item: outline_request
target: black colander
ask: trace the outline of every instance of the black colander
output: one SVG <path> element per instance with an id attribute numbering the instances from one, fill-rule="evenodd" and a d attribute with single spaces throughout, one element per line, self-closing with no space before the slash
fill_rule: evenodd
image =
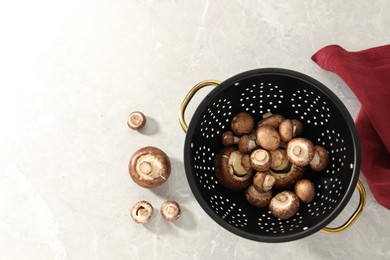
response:
<path id="1" fill-rule="evenodd" d="M 187 180 L 196 199 L 208 215 L 222 227 L 242 237 L 263 242 L 283 242 L 302 238 L 320 230 L 330 233 L 337 233 L 347 228 L 361 212 L 364 205 L 365 197 L 364 188 L 358 180 L 360 169 L 360 146 L 354 122 L 343 103 L 324 85 L 308 76 L 291 70 L 270 68 L 248 71 L 234 76 L 221 83 L 217 81 L 209 81 L 201 82 L 192 89 L 183 102 L 180 112 L 180 120 L 183 130 L 187 131 L 184 150 L 184 161 Z M 286 118 L 297 118 L 303 123 L 304 129 L 301 135 L 322 146 L 328 151 L 330 160 L 329 165 L 323 173 L 311 173 L 309 169 L 307 174 L 316 187 L 316 195 L 313 201 L 308 204 L 301 203 L 298 213 L 291 218 L 285 220 L 274 217 L 267 208 L 260 209 L 252 206 L 247 202 L 243 191 L 232 191 L 222 186 L 215 177 L 214 168 L 214 158 L 222 147 L 221 136 L 224 131 L 230 130 L 231 119 L 236 114 L 243 111 L 250 113 L 257 123 L 265 113 L 281 114 Z M 358 208 L 350 219 L 342 226 L 334 229 L 325 228 L 343 209 L 350 199 L 357 184 L 360 192 L 360 203 Z M 203 100 L 196 109 L 188 128 L 184 119 L 184 111 L 195 92 L 206 85 L 218 85 Z"/>

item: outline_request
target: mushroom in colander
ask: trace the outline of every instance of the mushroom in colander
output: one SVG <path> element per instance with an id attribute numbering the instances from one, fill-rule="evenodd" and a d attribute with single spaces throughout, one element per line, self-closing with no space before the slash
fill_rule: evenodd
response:
<path id="1" fill-rule="evenodd" d="M 315 150 L 314 147 L 313 143 L 309 140 L 305 138 L 293 138 L 288 142 L 286 150 L 287 156 L 291 162 L 299 166 L 304 166 L 308 165 L 311 161 L 313 159 Z"/>
<path id="2" fill-rule="evenodd" d="M 244 154 L 243 154 L 238 150 L 235 147 L 229 146 L 224 148 L 216 155 L 215 162 L 215 174 L 217 179 L 221 184 L 227 188 L 234 190 L 240 190 L 244 189 L 250 185 L 251 181 L 252 173 L 252 169 L 247 167 L 242 163 Z"/>

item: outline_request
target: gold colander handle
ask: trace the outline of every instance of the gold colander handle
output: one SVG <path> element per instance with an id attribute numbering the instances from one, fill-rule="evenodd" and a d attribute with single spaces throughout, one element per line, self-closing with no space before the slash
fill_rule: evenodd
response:
<path id="1" fill-rule="evenodd" d="M 185 120 L 184 114 L 187 107 L 187 106 L 196 92 L 200 90 L 202 88 L 208 86 L 216 86 L 220 84 L 221 82 L 222 81 L 214 80 L 205 80 L 195 85 L 189 92 L 185 97 L 180 107 L 179 114 L 179 121 L 182 128 L 184 132 L 187 132 L 188 128 L 188 126 Z"/>
<path id="2" fill-rule="evenodd" d="M 364 187 L 361 181 L 359 179 L 357 183 L 357 188 L 359 192 L 360 198 L 359 205 L 358 207 L 350 218 L 342 225 L 338 227 L 332 228 L 326 227 L 320 230 L 322 232 L 329 234 L 336 234 L 344 231 L 352 225 L 357 219 L 362 212 L 366 202 L 366 192 Z"/>

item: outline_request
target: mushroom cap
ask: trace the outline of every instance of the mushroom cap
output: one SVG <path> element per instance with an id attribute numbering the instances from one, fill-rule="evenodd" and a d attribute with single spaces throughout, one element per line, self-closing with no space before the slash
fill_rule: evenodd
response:
<path id="1" fill-rule="evenodd" d="M 290 162 L 287 157 L 286 151 L 283 149 L 279 149 L 281 148 L 278 149 L 270 152 L 271 156 L 271 163 L 270 168 L 275 171 L 277 171 L 279 172 L 288 170 L 290 166 Z"/>
<path id="2" fill-rule="evenodd" d="M 171 165 L 170 161 L 168 157 L 163 151 L 158 148 L 150 146 L 140 148 L 140 149 L 133 153 L 129 163 L 129 171 L 130 175 L 135 182 L 142 187 L 147 188 L 154 188 L 161 185 L 167 180 L 170 175 L 171 171 Z"/>
<path id="3" fill-rule="evenodd" d="M 252 139 L 252 136 L 250 135 L 245 134 L 240 137 L 238 143 L 238 149 L 243 153 L 249 153 L 253 151 L 253 150 L 257 148 L 257 145 L 255 139 Z"/>
<path id="4" fill-rule="evenodd" d="M 269 170 L 269 171 L 274 178 L 275 178 L 275 182 L 274 187 L 280 189 L 287 188 L 293 185 L 294 183 L 303 178 L 303 171 L 302 167 L 300 167 L 294 164 L 292 164 L 288 172 L 284 173 L 280 173 Z"/>
<path id="5" fill-rule="evenodd" d="M 234 147 L 230 146 L 221 149 L 216 156 L 214 164 L 215 168 L 215 175 L 217 179 L 221 184 L 227 188 L 234 190 L 240 190 L 244 189 L 250 185 L 252 174 L 253 176 L 252 169 L 247 169 L 242 165 L 241 161 L 243 154 Z"/>
<path id="6" fill-rule="evenodd" d="M 160 211 L 161 214 L 167 221 L 172 222 L 178 219 L 181 215 L 181 210 L 179 204 L 175 201 L 171 200 L 167 200 L 169 201 L 165 201 L 161 206 Z"/>
<path id="7" fill-rule="evenodd" d="M 146 123 L 146 118 L 144 114 L 142 112 L 138 111 L 135 111 L 131 113 L 130 114 L 128 117 L 127 124 L 131 129 L 138 130 L 144 127 Z"/>
<path id="8" fill-rule="evenodd" d="M 257 128 L 256 133 L 256 140 L 259 145 L 263 148 L 269 151 L 273 151 L 275 150 L 279 147 L 281 139 L 277 130 L 271 126 L 267 125 L 265 125 Z"/>
<path id="9" fill-rule="evenodd" d="M 274 196 L 271 200 L 269 206 L 269 208 L 273 216 L 274 216 L 281 219 L 287 219 L 291 217 L 296 214 L 298 210 L 300 205 L 298 196 L 294 193 L 294 192 L 286 190 L 279 193 Z"/>
<path id="10" fill-rule="evenodd" d="M 284 119 L 284 118 L 282 115 L 278 114 L 269 114 L 267 113 L 263 115 L 263 119 L 258 122 L 257 127 L 264 126 L 266 125 L 269 126 L 273 127 L 274 129 L 278 129 L 280 124 Z"/>
<path id="11" fill-rule="evenodd" d="M 153 209 L 152 205 L 148 202 L 143 200 L 144 201 L 139 201 L 133 205 L 132 209 L 130 211 L 131 218 L 137 223 L 139 224 L 143 224 L 147 223 L 150 219 L 153 213 Z"/>
<path id="12" fill-rule="evenodd" d="M 254 121 L 253 117 L 249 114 L 245 112 L 241 112 L 234 116 L 231 122 L 231 128 L 234 133 L 239 136 L 243 135 L 244 134 L 250 134 L 254 127 Z"/>
<path id="13" fill-rule="evenodd" d="M 293 125 L 292 120 L 288 119 L 285 119 L 280 123 L 279 128 L 279 133 L 280 137 L 283 142 L 287 142 L 291 140 L 293 137 Z"/>
<path id="14" fill-rule="evenodd" d="M 250 156 L 250 163 L 252 168 L 257 171 L 263 171 L 268 170 L 271 164 L 271 157 L 269 152 L 265 150 L 260 148 L 253 151 Z"/>
<path id="15" fill-rule="evenodd" d="M 258 172 L 254 175 L 253 180 L 253 185 L 258 192 L 263 193 L 268 191 L 272 189 L 276 180 L 275 179 L 270 173 L 271 172 L 267 171 L 265 172 Z"/>
<path id="16" fill-rule="evenodd" d="M 237 143 L 239 139 L 236 135 L 235 137 L 234 134 L 232 131 L 227 131 L 222 134 L 222 142 L 225 146 L 232 145 Z"/>
<path id="17" fill-rule="evenodd" d="M 313 143 L 309 140 L 305 138 L 293 138 L 288 142 L 286 150 L 287 154 L 287 156 L 291 162 L 299 166 L 304 166 L 308 165 L 313 158 L 314 156 L 314 151 L 315 151 Z"/>
<path id="18" fill-rule="evenodd" d="M 294 189 L 294 190 L 296 194 L 302 202 L 307 203 L 311 202 L 313 199 L 315 195 L 315 187 L 313 183 L 308 179 L 301 179 L 295 184 Z"/>
<path id="19" fill-rule="evenodd" d="M 264 207 L 268 206 L 270 201 L 272 198 L 272 191 L 270 190 L 266 192 L 260 192 L 253 186 L 255 185 L 251 185 L 246 189 L 245 194 L 246 199 L 252 206 L 259 207 Z"/>
<path id="20" fill-rule="evenodd" d="M 315 146 L 315 153 L 313 158 L 310 163 L 310 166 L 313 171 L 317 172 L 321 171 L 326 168 L 329 163 L 329 157 L 327 152 L 326 149 L 320 146 Z"/>

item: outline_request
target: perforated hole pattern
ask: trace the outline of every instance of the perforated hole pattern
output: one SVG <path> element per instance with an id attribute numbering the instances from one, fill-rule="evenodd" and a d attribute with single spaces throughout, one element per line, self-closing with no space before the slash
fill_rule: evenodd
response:
<path id="1" fill-rule="evenodd" d="M 197 189 L 210 208 L 226 223 L 246 232 L 262 236 L 278 236 L 297 233 L 310 229 L 331 213 L 343 198 L 350 183 L 355 167 L 355 156 L 353 148 L 354 141 L 349 131 L 348 125 L 339 109 L 329 97 L 311 84 L 296 78 L 270 76 L 265 75 L 240 79 L 227 86 L 208 102 L 206 109 L 202 110 L 200 116 L 193 119 L 195 126 L 193 134 L 190 139 L 190 158 L 191 173 Z M 234 192 L 226 189 L 217 182 L 214 173 L 214 162 L 215 156 L 222 147 L 221 140 L 221 134 L 225 131 L 230 130 L 230 121 L 235 114 L 242 111 L 250 113 L 258 122 L 264 113 L 269 112 L 281 114 L 288 118 L 300 119 L 305 126 L 302 135 L 308 138 L 314 143 L 325 147 L 329 153 L 330 161 L 329 166 L 321 173 L 307 172 L 308 176 L 314 183 L 316 187 L 316 197 L 310 204 L 302 204 L 298 213 L 290 219 L 284 220 L 273 217 L 267 208 L 259 209 L 251 206 L 245 201 L 244 192 Z"/>

